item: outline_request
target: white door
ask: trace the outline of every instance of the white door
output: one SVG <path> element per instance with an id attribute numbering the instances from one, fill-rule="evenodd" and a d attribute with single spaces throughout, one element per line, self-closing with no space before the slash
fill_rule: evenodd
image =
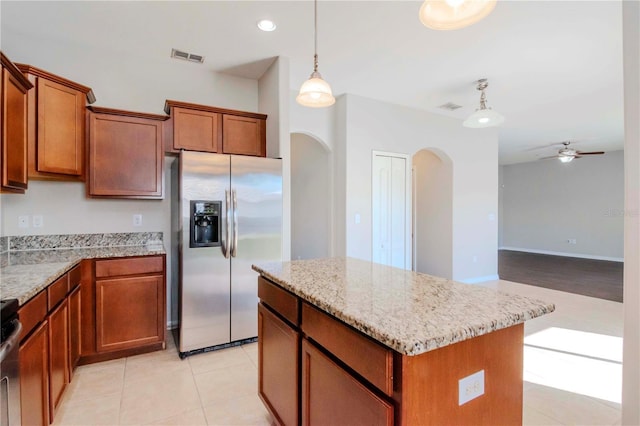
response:
<path id="1" fill-rule="evenodd" d="M 372 258 L 373 262 L 379 263 L 410 270 L 411 264 L 410 197 L 410 170 L 409 157 L 405 155 L 379 152 L 374 151 L 372 165 L 372 243 L 373 249 Z"/>

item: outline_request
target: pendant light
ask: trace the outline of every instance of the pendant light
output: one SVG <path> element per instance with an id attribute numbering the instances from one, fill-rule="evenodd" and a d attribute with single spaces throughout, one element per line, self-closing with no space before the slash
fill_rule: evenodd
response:
<path id="1" fill-rule="evenodd" d="M 323 80 L 318 70 L 317 39 L 317 0 L 314 0 L 314 67 L 309 79 L 304 82 L 296 99 L 299 104 L 309 107 L 325 107 L 335 104 L 335 99 L 332 94 L 331 88 L 327 82 Z"/>
<path id="2" fill-rule="evenodd" d="M 426 0 L 420 9 L 419 14 L 419 18 L 424 25 L 432 29 L 439 30 L 453 30 L 465 27 L 473 24 L 479 21 L 485 17 L 494 9 L 497 0 Z"/>
<path id="3" fill-rule="evenodd" d="M 476 128 L 481 128 L 498 126 L 504 122 L 505 118 L 497 112 L 486 106 L 486 99 L 485 90 L 488 86 L 488 82 L 487 79 L 481 79 L 476 82 L 478 83 L 477 88 L 481 93 L 480 102 L 480 107 L 463 122 L 463 127 Z"/>

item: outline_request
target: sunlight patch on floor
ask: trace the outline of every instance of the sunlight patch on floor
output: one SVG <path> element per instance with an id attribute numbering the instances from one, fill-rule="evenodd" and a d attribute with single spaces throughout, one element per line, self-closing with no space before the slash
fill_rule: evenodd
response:
<path id="1" fill-rule="evenodd" d="M 524 377 L 525 381 L 616 403 L 621 403 L 622 367 L 622 338 L 613 336 L 555 327 L 550 327 L 525 337 L 524 356 Z"/>

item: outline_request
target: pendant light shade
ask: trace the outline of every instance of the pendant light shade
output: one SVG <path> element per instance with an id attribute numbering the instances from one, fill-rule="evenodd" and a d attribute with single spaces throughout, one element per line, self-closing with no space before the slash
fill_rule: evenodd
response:
<path id="1" fill-rule="evenodd" d="M 310 107 L 324 107 L 329 106 L 335 103 L 335 99 L 332 94 L 331 88 L 327 82 L 323 80 L 319 72 L 315 71 L 311 75 L 309 79 L 304 82 L 296 99 L 299 104 Z"/>
<path id="2" fill-rule="evenodd" d="M 477 89 L 481 92 L 480 107 L 463 122 L 463 127 L 474 128 L 494 127 L 502 124 L 505 120 L 504 116 L 486 106 L 486 95 L 484 91 L 488 86 L 488 83 L 486 79 L 479 79 Z"/>
<path id="3" fill-rule="evenodd" d="M 301 87 L 298 95 L 295 100 L 301 105 L 309 107 L 325 107 L 335 104 L 335 99 L 332 94 L 331 88 L 327 82 L 323 80 L 318 70 L 317 39 L 317 0 L 314 0 L 314 67 L 309 79 L 304 82 Z"/>
<path id="4" fill-rule="evenodd" d="M 426 0 L 420 9 L 419 14 L 419 18 L 424 25 L 432 29 L 439 30 L 453 30 L 465 27 L 473 24 L 479 21 L 488 15 L 494 8 L 496 4 L 496 0 Z"/>

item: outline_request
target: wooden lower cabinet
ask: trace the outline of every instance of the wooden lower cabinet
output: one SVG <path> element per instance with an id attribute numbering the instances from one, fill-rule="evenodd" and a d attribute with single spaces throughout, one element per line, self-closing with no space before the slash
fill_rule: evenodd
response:
<path id="1" fill-rule="evenodd" d="M 298 425 L 299 416 L 298 381 L 300 369 L 300 333 L 291 327 L 262 304 L 258 305 L 258 332 L 261 337 L 258 342 L 259 360 L 259 396 L 278 423 L 285 425 Z"/>
<path id="2" fill-rule="evenodd" d="M 49 333 L 48 322 L 44 320 L 36 329 L 21 345 L 19 351 L 21 402 L 21 420 L 23 425 L 49 425 Z"/>
<path id="3" fill-rule="evenodd" d="M 124 349 L 136 347 L 156 342 L 164 342 L 164 280 L 162 275 L 154 276 L 116 278 L 96 281 L 96 340 L 98 352 Z"/>
<path id="4" fill-rule="evenodd" d="M 379 397 L 367 387 L 312 344 L 305 338 L 302 343 L 302 425 L 361 425 L 365 426 L 376 425 L 394 425 L 394 409 L 393 404 Z"/>
<path id="5" fill-rule="evenodd" d="M 64 300 L 49 316 L 49 389 L 49 405 L 50 421 L 53 422 L 54 416 L 61 401 L 65 388 L 69 381 L 69 324 L 68 301 Z"/>
<path id="6" fill-rule="evenodd" d="M 81 350 L 81 287 L 78 285 L 68 296 L 69 328 L 69 348 L 68 352 L 69 358 L 69 382 L 71 382 L 73 376 L 73 372 L 77 365 L 80 358 Z"/>

